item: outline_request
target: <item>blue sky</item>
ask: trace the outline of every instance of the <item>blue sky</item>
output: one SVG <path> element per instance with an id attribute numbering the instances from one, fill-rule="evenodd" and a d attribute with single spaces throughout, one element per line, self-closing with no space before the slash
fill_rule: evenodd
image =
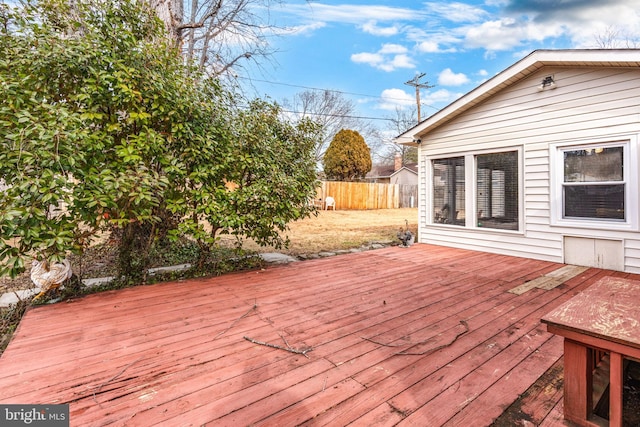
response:
<path id="1" fill-rule="evenodd" d="M 599 47 L 596 39 L 614 31 L 623 42 L 617 47 L 628 47 L 640 34 L 640 0 L 523 0 L 447 1 L 367 0 L 318 1 L 287 0 L 270 10 L 272 23 L 287 29 L 272 39 L 272 48 L 278 50 L 260 73 L 252 72 L 254 95 L 280 101 L 308 88 L 337 90 L 356 103 L 359 115 L 379 119 L 395 115 L 396 107 L 407 108 L 415 105 L 415 89 L 404 84 L 418 73 L 427 73 L 421 81 L 435 86 L 421 91 L 422 118 L 429 116 L 536 49 L 583 48 Z M 372 120 L 377 126 L 384 127 L 384 120 Z"/>

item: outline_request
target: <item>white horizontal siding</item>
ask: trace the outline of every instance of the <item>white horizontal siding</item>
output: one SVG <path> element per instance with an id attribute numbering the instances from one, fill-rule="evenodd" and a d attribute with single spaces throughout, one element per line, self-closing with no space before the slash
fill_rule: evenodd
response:
<path id="1" fill-rule="evenodd" d="M 550 144 L 572 142 L 586 143 L 591 139 L 610 138 L 614 141 L 621 137 L 640 133 L 640 69 L 618 68 L 586 68 L 544 68 L 508 87 L 445 124 L 422 136 L 420 151 L 421 171 L 426 171 L 427 161 L 433 158 L 463 155 L 471 151 L 496 150 L 523 147 L 523 208 L 524 228 L 518 232 L 488 231 L 484 229 L 446 226 L 431 226 L 426 223 L 431 196 L 426 185 L 430 180 L 421 173 L 420 222 L 420 241 L 441 245 L 562 262 L 563 258 L 563 236 L 615 239 L 624 241 L 625 271 L 640 273 L 640 232 L 614 231 L 550 226 L 551 207 Z M 539 92 L 537 87 L 545 76 L 553 74 L 557 85 L 556 89 Z"/>
<path id="2" fill-rule="evenodd" d="M 536 211 L 549 211 L 550 209 L 550 205 L 548 200 L 541 202 L 537 202 L 535 201 L 531 198 L 527 198 L 525 201 L 525 212 L 532 211 L 533 214 Z"/>
<path id="3" fill-rule="evenodd" d="M 526 193 L 529 197 L 534 198 L 537 196 L 541 196 L 546 198 L 546 200 L 548 200 L 549 194 L 549 187 L 548 182 L 546 186 L 544 185 L 531 185 L 531 183 L 527 183 L 530 185 L 527 185 L 526 189 Z"/>
<path id="4" fill-rule="evenodd" d="M 633 273 L 640 273 L 640 241 L 631 239 L 625 241 L 625 261 L 626 271 Z"/>
<path id="5" fill-rule="evenodd" d="M 475 146 L 480 146 L 484 143 L 491 144 L 510 142 L 523 138 L 525 143 L 532 143 L 553 140 L 555 135 L 559 135 L 562 140 L 568 137 L 562 134 L 574 132 L 577 130 L 600 129 L 605 126 L 633 123 L 637 123 L 637 98 L 640 94 L 640 88 L 629 87 L 627 81 L 624 85 L 612 83 L 600 87 L 601 94 L 594 93 L 594 87 L 575 92 L 560 83 L 557 89 L 537 93 L 534 84 L 528 87 L 527 95 L 520 103 L 507 103 L 501 99 L 503 94 L 496 96 L 492 103 L 486 103 L 461 116 L 448 125 L 440 127 L 423 139 L 423 144 L 432 145 L 451 145 L 459 147 L 459 140 L 463 138 Z M 484 119 L 473 118 L 475 110 L 490 110 L 490 116 Z M 640 87 L 640 80 L 631 82 Z M 609 75 L 605 80 L 612 81 Z"/>
<path id="6" fill-rule="evenodd" d="M 591 80 L 575 82 L 575 78 L 562 78 L 563 73 L 555 72 L 558 89 L 537 92 L 537 85 L 548 72 L 542 72 L 508 89 L 474 109 L 467 112 L 456 120 L 456 128 L 453 134 L 466 134 L 470 128 L 477 128 L 490 127 L 496 129 L 500 129 L 529 121 L 542 121 L 553 117 L 558 113 L 567 116 L 573 115 L 573 108 L 633 98 L 638 93 L 638 75 L 633 78 L 628 78 L 636 71 L 621 71 L 612 77 L 610 71 L 600 70 L 589 73 Z M 442 127 L 431 134 L 436 135 L 438 131 L 447 132 Z M 594 83 L 595 77 L 599 75 L 598 84 Z M 571 73 L 570 69 L 565 74 Z"/>
<path id="7" fill-rule="evenodd" d="M 441 245 L 506 255 L 520 256 L 557 262 L 562 262 L 562 257 L 554 254 L 560 252 L 561 242 L 550 240 L 541 240 L 531 239 L 527 245 L 523 245 L 520 239 L 497 234 L 477 232 L 473 233 L 464 232 L 463 230 L 445 232 L 439 229 L 435 234 L 433 229 L 427 228 L 420 237 L 420 241 L 425 243 Z M 548 249 L 554 249 L 552 252 Z"/>

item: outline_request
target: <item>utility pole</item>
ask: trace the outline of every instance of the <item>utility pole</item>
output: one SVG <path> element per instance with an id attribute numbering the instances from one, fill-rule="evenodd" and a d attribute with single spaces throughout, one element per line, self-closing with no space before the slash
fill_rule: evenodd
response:
<path id="1" fill-rule="evenodd" d="M 427 73 L 419 73 L 421 74 L 416 74 L 414 78 L 404 83 L 407 85 L 415 87 L 416 98 L 417 110 L 417 115 L 418 123 L 420 123 L 421 119 L 420 94 L 420 88 L 431 88 L 435 85 L 428 85 L 428 82 L 424 83 L 420 83 L 420 79 L 424 77 Z"/>

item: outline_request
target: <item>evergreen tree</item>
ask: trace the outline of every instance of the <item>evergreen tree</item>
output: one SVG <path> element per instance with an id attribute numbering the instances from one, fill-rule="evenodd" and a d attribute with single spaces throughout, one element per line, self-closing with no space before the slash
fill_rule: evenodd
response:
<path id="1" fill-rule="evenodd" d="M 370 149 L 361 135 L 357 131 L 341 129 L 335 136 L 329 146 L 323 159 L 324 172 L 327 178 L 342 181 L 352 181 L 365 176 L 371 169 L 372 165 Z"/>

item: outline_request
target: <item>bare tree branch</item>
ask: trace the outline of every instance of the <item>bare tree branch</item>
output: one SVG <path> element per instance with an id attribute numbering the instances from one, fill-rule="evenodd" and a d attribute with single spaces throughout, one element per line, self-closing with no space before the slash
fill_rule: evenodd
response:
<path id="1" fill-rule="evenodd" d="M 306 90 L 295 95 L 292 100 L 284 100 L 283 105 L 290 110 L 292 115 L 299 119 L 307 118 L 319 124 L 319 131 L 316 137 L 318 142 L 315 155 L 317 161 L 321 161 L 334 136 L 342 129 L 356 130 L 363 136 L 367 144 L 377 136 L 377 130 L 370 123 L 357 118 L 356 107 L 352 101 L 347 99 L 339 92 L 327 90 L 322 91 L 314 90 Z"/>
<path id="2" fill-rule="evenodd" d="M 227 74 L 241 67 L 245 60 L 256 60 L 269 57 L 273 52 L 270 48 L 268 36 L 277 33 L 275 25 L 269 22 L 269 9 L 282 0 L 190 0 L 190 4 L 183 0 L 149 0 L 151 5 L 164 22 L 168 32 L 175 45 L 181 48 L 186 62 L 196 65 L 199 69 L 215 75 Z M 187 4 L 188 16 L 185 16 L 183 2 Z"/>
<path id="3" fill-rule="evenodd" d="M 460 320 L 459 322 L 464 328 L 464 330 L 456 334 L 452 340 L 445 344 L 420 352 L 411 352 L 405 351 L 394 353 L 396 355 L 427 355 L 449 346 L 453 344 L 459 337 L 469 332 L 469 326 L 466 320 Z M 409 348 L 424 344 L 432 340 L 431 339 L 415 343 L 391 344 L 382 343 L 372 339 L 364 337 L 360 337 L 363 339 L 372 343 L 386 347 L 405 347 Z"/>
<path id="4" fill-rule="evenodd" d="M 635 36 L 622 28 L 617 26 L 609 26 L 603 31 L 594 35 L 597 48 L 608 49 L 631 48 L 636 48 L 639 46 L 638 35 Z"/>
<path id="5" fill-rule="evenodd" d="M 290 347 L 288 348 L 273 344 L 252 339 L 246 336 L 242 337 L 248 341 L 258 345 L 266 346 L 271 348 L 283 350 L 292 353 L 296 354 L 300 354 L 308 358 L 307 353 L 313 350 L 313 348 L 299 349 L 292 348 Z"/>
<path id="6" fill-rule="evenodd" d="M 384 140 L 384 148 L 379 149 L 378 156 L 379 163 L 383 165 L 393 165 L 395 156 L 400 153 L 403 166 L 408 164 L 417 162 L 417 148 L 395 143 L 393 140 L 396 136 L 403 133 L 417 124 L 416 111 L 415 107 L 408 109 L 404 109 L 396 108 L 395 112 L 395 116 L 389 118 L 390 120 L 387 130 L 387 136 Z"/>

